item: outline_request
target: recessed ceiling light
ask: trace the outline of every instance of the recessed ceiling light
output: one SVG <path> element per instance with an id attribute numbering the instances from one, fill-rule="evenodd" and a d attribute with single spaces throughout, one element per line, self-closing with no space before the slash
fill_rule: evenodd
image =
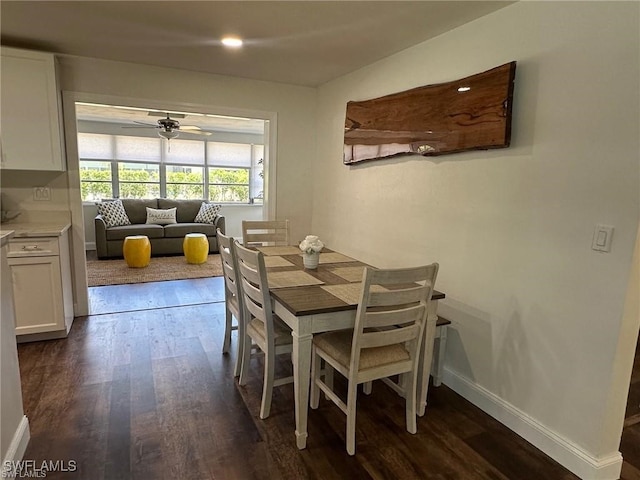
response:
<path id="1" fill-rule="evenodd" d="M 234 48 L 238 48 L 242 46 L 243 42 L 240 38 L 236 37 L 224 37 L 222 40 L 222 44 L 228 47 Z"/>

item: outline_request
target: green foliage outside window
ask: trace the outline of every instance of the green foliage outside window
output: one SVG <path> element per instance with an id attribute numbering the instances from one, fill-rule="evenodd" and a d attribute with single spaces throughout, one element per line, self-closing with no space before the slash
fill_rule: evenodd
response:
<path id="1" fill-rule="evenodd" d="M 83 200 L 97 200 L 105 198 L 112 198 L 113 196 L 111 178 L 111 170 L 80 169 L 81 185 L 81 194 Z"/>
<path id="2" fill-rule="evenodd" d="M 231 186 L 211 185 L 209 191 L 209 200 L 213 202 L 230 203 L 249 203 L 249 186 Z"/>
<path id="3" fill-rule="evenodd" d="M 175 172 L 167 171 L 166 192 L 167 198 L 178 199 L 202 199 L 204 196 L 204 190 L 203 185 L 204 181 L 203 177 L 202 168 L 199 172 Z"/>
<path id="4" fill-rule="evenodd" d="M 119 164 L 118 177 L 119 175 L 119 194 L 120 198 L 154 198 L 160 196 L 159 172 L 159 168 L 152 170 L 127 168 L 123 164 Z"/>
<path id="5" fill-rule="evenodd" d="M 211 184 L 244 184 L 248 185 L 249 181 L 249 169 L 233 169 L 211 168 L 210 167 L 209 180 Z"/>
<path id="6" fill-rule="evenodd" d="M 249 169 L 217 168 L 209 168 L 209 199 L 218 202 L 249 203 Z M 160 185 L 159 164 L 156 169 L 127 168 L 129 164 L 120 163 L 118 167 L 119 187 L 119 198 L 154 198 L 160 196 Z M 93 162 L 85 161 L 80 171 L 82 199 L 86 201 L 97 200 L 105 198 L 113 198 L 112 181 L 110 165 L 104 162 Z M 196 199 L 205 197 L 203 171 L 198 168 L 196 172 L 180 171 L 171 171 L 176 166 L 168 166 L 166 173 L 166 197 L 180 199 Z M 94 165 L 99 168 L 86 168 L 85 165 Z"/>
<path id="7" fill-rule="evenodd" d="M 218 202 L 249 203 L 249 169 L 235 169 L 209 168 L 209 197 L 210 201 Z"/>

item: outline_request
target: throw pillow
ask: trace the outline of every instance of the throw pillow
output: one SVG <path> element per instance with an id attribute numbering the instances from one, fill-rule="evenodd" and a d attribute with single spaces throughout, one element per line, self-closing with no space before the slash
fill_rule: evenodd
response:
<path id="1" fill-rule="evenodd" d="M 125 210 L 121 200 L 117 198 L 117 200 L 98 203 L 97 204 L 98 213 L 102 216 L 105 221 L 107 227 L 110 227 L 126 225 L 130 225 L 131 223 Z"/>
<path id="2" fill-rule="evenodd" d="M 146 224 L 151 224 L 164 225 L 173 224 L 177 223 L 176 218 L 176 207 L 168 209 L 154 209 L 146 206 L 147 216 Z"/>
<path id="3" fill-rule="evenodd" d="M 214 224 L 215 218 L 217 217 L 221 207 L 220 205 L 202 202 L 200 209 L 193 222 L 199 223 L 203 223 Z"/>

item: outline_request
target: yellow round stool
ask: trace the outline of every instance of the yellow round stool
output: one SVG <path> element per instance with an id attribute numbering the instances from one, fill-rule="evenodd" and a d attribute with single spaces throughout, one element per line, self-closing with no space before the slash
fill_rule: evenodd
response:
<path id="1" fill-rule="evenodd" d="M 183 250 L 187 263 L 192 264 L 201 264 L 207 261 L 209 249 L 209 243 L 205 234 L 199 233 L 189 233 L 191 234 L 186 234 L 183 243 Z"/>
<path id="2" fill-rule="evenodd" d="M 129 267 L 142 268 L 148 266 L 150 262 L 151 248 L 150 242 L 147 236 L 141 235 L 137 235 L 133 236 L 129 236 L 125 237 L 123 245 L 123 254 L 126 262 Z"/>

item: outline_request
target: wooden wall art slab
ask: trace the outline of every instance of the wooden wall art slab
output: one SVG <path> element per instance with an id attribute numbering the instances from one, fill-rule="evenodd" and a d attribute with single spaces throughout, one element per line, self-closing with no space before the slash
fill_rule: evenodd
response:
<path id="1" fill-rule="evenodd" d="M 470 150 L 504 148 L 510 145 L 512 106 L 516 62 L 514 61 L 485 72 L 447 83 L 429 85 L 365 101 L 351 101 L 347 103 L 344 140 L 344 164 L 352 164 L 367 160 L 379 159 L 404 154 L 418 154 L 426 156 L 433 156 Z"/>

